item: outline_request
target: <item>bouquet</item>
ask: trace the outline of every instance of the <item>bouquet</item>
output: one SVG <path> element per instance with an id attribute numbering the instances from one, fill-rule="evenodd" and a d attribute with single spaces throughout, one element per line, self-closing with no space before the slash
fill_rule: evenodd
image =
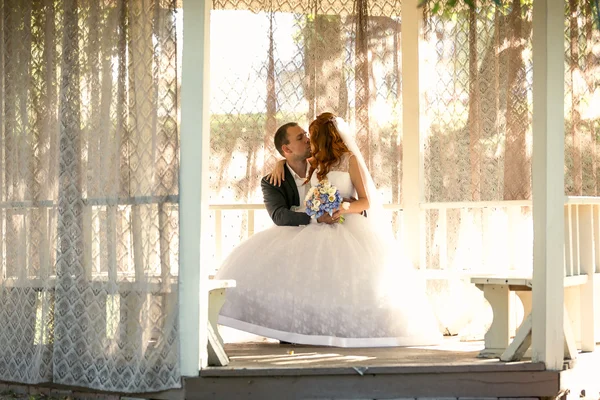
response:
<path id="1" fill-rule="evenodd" d="M 306 213 L 312 217 L 318 218 L 326 213 L 332 216 L 333 213 L 341 207 L 348 210 L 350 204 L 344 201 L 339 191 L 335 186 L 331 185 L 327 179 L 326 179 L 319 182 L 317 186 L 309 189 L 305 198 L 306 208 Z M 339 222 L 341 223 L 345 220 L 341 215 Z"/>

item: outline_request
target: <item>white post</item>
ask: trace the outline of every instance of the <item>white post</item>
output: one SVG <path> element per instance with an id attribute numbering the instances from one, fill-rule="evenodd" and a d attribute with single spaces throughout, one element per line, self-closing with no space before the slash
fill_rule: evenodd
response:
<path id="1" fill-rule="evenodd" d="M 422 144 L 420 138 L 420 103 L 419 80 L 419 43 L 421 15 L 421 10 L 418 6 L 418 0 L 404 0 L 402 4 L 401 18 L 402 22 L 401 29 L 402 41 L 401 45 L 402 61 L 403 86 L 402 90 L 403 152 L 402 158 L 403 228 L 402 237 L 407 255 L 416 267 L 425 268 L 423 257 L 424 252 L 423 239 L 423 213 L 420 208 L 423 197 L 422 183 L 423 179 Z"/>
<path id="2" fill-rule="evenodd" d="M 179 283 L 180 364 L 182 376 L 198 376 L 201 364 L 207 361 L 207 340 L 208 306 L 207 273 L 201 273 L 201 266 L 207 267 L 207 263 L 201 263 L 201 229 L 208 215 L 207 195 L 208 187 L 209 108 L 209 24 L 211 0 L 199 0 L 183 2 L 183 47 L 181 100 L 180 193 L 180 260 Z"/>
<path id="3" fill-rule="evenodd" d="M 534 362 L 544 362 L 548 370 L 561 370 L 563 365 L 564 345 L 563 320 L 564 292 L 564 222 L 563 218 L 565 198 L 564 191 L 564 114 L 563 106 L 564 88 L 564 0 L 534 0 L 533 5 L 533 201 L 534 241 L 533 299 L 532 356 Z"/>

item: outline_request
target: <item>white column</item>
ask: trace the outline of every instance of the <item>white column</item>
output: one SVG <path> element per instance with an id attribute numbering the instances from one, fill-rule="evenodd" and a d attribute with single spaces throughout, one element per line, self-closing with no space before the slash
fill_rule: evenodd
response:
<path id="1" fill-rule="evenodd" d="M 199 368 L 207 360 L 207 335 L 208 309 L 207 274 L 201 271 L 201 266 L 206 264 L 201 262 L 201 233 L 206 231 L 200 230 L 208 215 L 208 161 L 209 139 L 209 91 L 210 87 L 209 72 L 209 24 L 211 0 L 197 0 L 183 2 L 183 48 L 181 97 L 180 202 L 180 248 L 179 303 L 180 350 L 181 372 L 183 376 L 198 376 Z"/>
<path id="2" fill-rule="evenodd" d="M 533 304 L 532 355 L 534 362 L 544 362 L 548 370 L 562 370 L 564 346 L 563 326 L 564 282 L 563 260 L 564 232 L 563 210 L 565 201 L 564 188 L 564 112 L 563 108 L 564 88 L 564 0 L 534 0 L 533 5 L 533 203 L 534 238 Z"/>
<path id="3" fill-rule="evenodd" d="M 420 204 L 423 199 L 423 154 L 420 136 L 419 49 L 420 24 L 422 17 L 422 9 L 418 7 L 418 0 L 404 0 L 402 4 L 401 19 L 402 82 L 402 110 L 403 129 L 402 164 L 403 228 L 402 236 L 406 252 L 415 266 L 425 268 L 423 257 L 424 253 L 423 232 L 423 213 L 420 209 Z"/>

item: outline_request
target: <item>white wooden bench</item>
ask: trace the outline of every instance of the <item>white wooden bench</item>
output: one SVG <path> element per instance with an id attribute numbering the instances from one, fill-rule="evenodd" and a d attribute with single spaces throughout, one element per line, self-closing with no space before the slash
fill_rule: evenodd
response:
<path id="1" fill-rule="evenodd" d="M 208 298 L 209 303 L 208 322 L 208 366 L 223 366 L 228 365 L 229 359 L 226 354 L 223 345 L 223 340 L 218 331 L 218 317 L 221 309 L 225 301 L 226 289 L 233 288 L 237 285 L 235 280 L 223 280 L 209 279 Z"/>
<path id="2" fill-rule="evenodd" d="M 486 358 L 493 358 L 498 357 L 503 361 L 513 361 L 521 358 L 529 347 L 530 343 L 532 302 L 532 276 L 517 276 L 482 275 L 471 277 L 471 283 L 475 284 L 483 293 L 493 310 L 493 321 L 484 338 L 485 346 L 478 356 Z M 510 291 L 514 291 L 523 304 L 523 320 L 518 328 L 514 341 L 510 343 Z M 565 345 L 565 357 L 570 359 L 575 358 L 577 350 L 569 315 L 566 305 L 569 301 L 569 296 L 565 295 L 564 323 Z M 588 275 L 578 275 L 565 277 L 564 289 L 584 287 L 588 282 Z M 581 325 L 581 333 L 592 329 L 591 338 L 593 338 L 593 316 L 591 321 L 583 315 L 578 316 L 576 323 Z M 594 340 L 587 344 L 582 335 L 582 350 L 593 351 Z M 579 334 L 579 326 L 577 330 Z"/>
<path id="3" fill-rule="evenodd" d="M 590 199 L 578 197 L 570 197 L 565 205 L 564 212 L 565 235 L 564 252 L 564 286 L 565 290 L 564 317 L 565 358 L 575 359 L 577 351 L 576 338 L 579 338 L 581 351 L 595 351 L 595 337 L 594 284 L 597 267 L 600 263 L 600 210 L 598 204 L 588 204 Z M 483 275 L 471 277 L 471 282 L 483 291 L 484 296 L 491 306 L 494 314 L 493 321 L 484 339 L 485 347 L 480 354 L 481 357 L 499 357 L 504 361 L 520 360 L 531 344 L 532 317 L 532 275 L 518 276 L 508 273 L 504 275 Z M 510 296 L 511 291 L 515 292 L 522 302 L 525 316 L 511 343 L 509 334 Z"/>

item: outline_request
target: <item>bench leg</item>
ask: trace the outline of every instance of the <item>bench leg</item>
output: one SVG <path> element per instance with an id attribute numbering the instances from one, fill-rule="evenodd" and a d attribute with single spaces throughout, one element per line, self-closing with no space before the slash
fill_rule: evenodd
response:
<path id="1" fill-rule="evenodd" d="M 486 358 L 492 358 L 499 357 L 505 350 L 509 343 L 509 287 L 506 285 L 485 285 L 483 288 L 484 297 L 489 303 L 493 311 L 493 321 L 490 327 L 484 336 L 485 348 L 480 352 L 479 357 Z"/>
<path id="2" fill-rule="evenodd" d="M 514 339 L 504 352 L 501 354 L 500 360 L 505 362 L 516 361 L 521 359 L 531 344 L 532 336 L 532 315 L 530 312 L 519 328 Z M 566 307 L 564 307 L 563 327 L 564 347 L 564 355 L 565 359 L 576 359 L 577 351 L 569 317 Z"/>
<path id="3" fill-rule="evenodd" d="M 530 291 L 517 291 L 514 293 L 516 293 L 520 300 L 523 306 L 523 319 L 521 322 L 521 324 L 525 321 L 526 317 L 531 313 L 532 307 L 532 292 Z M 517 326 L 517 331 L 520 326 L 521 325 Z"/>
<path id="4" fill-rule="evenodd" d="M 530 312 L 517 330 L 515 337 L 511 343 L 501 355 L 499 360 L 506 362 L 520 360 L 530 346 L 532 338 L 531 336 L 532 330 L 532 315 Z"/>
<path id="5" fill-rule="evenodd" d="M 228 364 L 229 360 L 223 348 L 223 340 L 218 331 L 218 317 L 221 309 L 225 301 L 225 293 L 226 289 L 216 289 L 209 292 L 209 306 L 208 319 L 209 323 L 208 328 L 208 366 L 224 366 Z"/>

